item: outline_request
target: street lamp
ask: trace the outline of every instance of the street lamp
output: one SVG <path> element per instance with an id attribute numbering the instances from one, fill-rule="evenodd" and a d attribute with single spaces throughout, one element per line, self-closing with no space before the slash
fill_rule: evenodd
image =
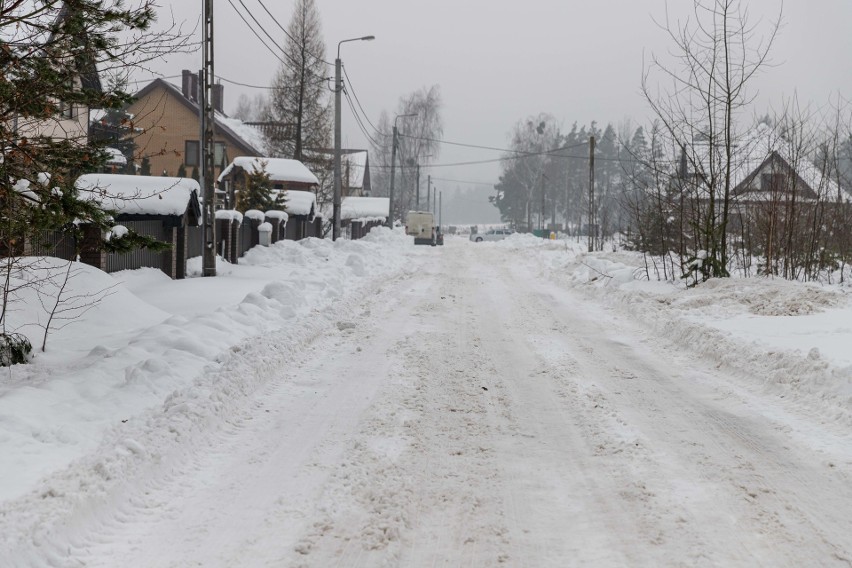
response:
<path id="1" fill-rule="evenodd" d="M 417 116 L 416 112 L 408 114 L 397 115 L 394 120 L 392 143 L 391 174 L 389 198 L 389 206 L 388 227 L 393 229 L 394 196 L 395 162 L 398 143 L 398 137 L 397 120 L 400 118 Z"/>
<path id="2" fill-rule="evenodd" d="M 341 71 L 340 47 L 342 43 L 354 41 L 370 41 L 376 38 L 370 35 L 357 38 L 342 40 L 338 43 L 337 56 L 335 63 L 335 126 L 334 141 L 335 145 L 334 164 L 333 212 L 333 221 L 332 238 L 336 241 L 340 234 L 341 189 L 341 93 L 343 89 Z"/>

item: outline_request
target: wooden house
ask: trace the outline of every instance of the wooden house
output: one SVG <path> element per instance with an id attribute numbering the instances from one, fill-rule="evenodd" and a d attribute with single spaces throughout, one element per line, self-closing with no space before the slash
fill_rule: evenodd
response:
<path id="1" fill-rule="evenodd" d="M 126 111 L 132 115 L 134 127 L 138 132 L 135 139 L 137 156 L 149 159 L 152 175 L 164 174 L 174 176 L 183 165 L 187 176 L 191 176 L 194 169 L 200 168 L 200 148 L 199 139 L 200 127 L 198 94 L 199 88 L 197 75 L 184 69 L 180 88 L 163 79 L 156 79 L 135 94 L 135 100 Z M 213 94 L 216 120 L 215 127 L 215 172 L 217 176 L 234 158 L 242 156 L 255 156 L 263 153 L 263 137 L 259 130 L 226 116 L 223 110 L 224 87 L 220 84 L 214 86 Z"/>

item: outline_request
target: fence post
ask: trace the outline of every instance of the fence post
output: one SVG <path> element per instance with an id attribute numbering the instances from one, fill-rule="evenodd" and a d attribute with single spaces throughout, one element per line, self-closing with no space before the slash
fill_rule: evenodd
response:
<path id="1" fill-rule="evenodd" d="M 106 272 L 106 253 L 102 247 L 102 235 L 99 227 L 92 225 L 83 225 L 82 230 L 83 235 L 80 250 L 80 261 Z"/>

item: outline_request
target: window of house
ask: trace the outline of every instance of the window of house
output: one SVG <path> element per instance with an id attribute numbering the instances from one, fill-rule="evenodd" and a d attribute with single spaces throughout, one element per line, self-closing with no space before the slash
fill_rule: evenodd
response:
<path id="1" fill-rule="evenodd" d="M 197 167 L 201 166 L 200 147 L 198 140 L 187 140 L 185 143 L 185 155 L 184 164 L 187 166 L 193 166 Z M 215 146 L 214 166 L 224 168 L 228 163 L 227 149 L 225 143 L 216 141 Z"/>
<path id="2" fill-rule="evenodd" d="M 228 164 L 227 150 L 225 144 L 222 142 L 215 142 L 215 152 L 214 165 L 218 167 L 223 168 L 227 166 Z"/>
<path id="3" fill-rule="evenodd" d="M 75 118 L 74 105 L 70 103 L 64 101 L 60 101 L 58 107 L 59 105 L 59 114 L 60 118 L 67 119 L 71 119 Z"/>
<path id="4" fill-rule="evenodd" d="M 185 143 L 185 147 L 184 164 L 187 166 L 193 166 L 198 167 L 200 162 L 199 158 L 200 154 L 200 148 L 198 140 L 187 140 Z"/>

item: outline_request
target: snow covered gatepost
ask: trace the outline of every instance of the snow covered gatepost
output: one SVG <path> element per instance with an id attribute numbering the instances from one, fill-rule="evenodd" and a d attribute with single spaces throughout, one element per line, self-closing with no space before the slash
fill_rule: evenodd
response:
<path id="1" fill-rule="evenodd" d="M 215 213 L 216 223 L 217 255 L 221 257 L 232 264 L 238 264 L 238 258 L 244 254 L 240 245 L 241 229 L 244 220 L 243 214 L 235 210 L 217 210 Z"/>
<path id="2" fill-rule="evenodd" d="M 381 197 L 363 197 L 350 196 L 343 198 L 341 205 L 341 226 L 348 231 L 350 239 L 355 240 L 364 237 L 372 228 L 383 225 L 387 222 L 389 210 L 389 199 Z"/>
<path id="3" fill-rule="evenodd" d="M 286 226 L 289 218 L 288 214 L 285 211 L 271 210 L 265 212 L 265 222 L 270 224 L 272 230 L 270 238 L 272 243 L 285 239 Z"/>
<path id="4" fill-rule="evenodd" d="M 189 241 L 200 225 L 201 211 L 198 196 L 200 189 L 198 181 L 186 178 L 137 176 L 96 173 L 81 176 L 76 183 L 82 198 L 97 202 L 102 209 L 113 212 L 117 226 L 133 229 L 137 233 L 171 244 L 171 248 L 163 253 L 140 249 L 127 253 L 109 253 L 97 252 L 93 248 L 81 255 L 81 260 L 108 272 L 146 267 L 159 268 L 173 279 L 185 278 Z"/>
<path id="5" fill-rule="evenodd" d="M 285 209 L 289 217 L 286 227 L 285 238 L 289 240 L 299 240 L 310 237 L 322 238 L 322 216 L 318 214 L 316 194 L 310 191 L 291 191 L 286 192 L 285 203 Z"/>
<path id="6" fill-rule="evenodd" d="M 244 213 L 234 210 L 216 210 L 217 234 L 217 254 L 230 263 L 237 264 L 240 258 L 249 250 L 255 246 L 262 245 L 267 246 L 285 238 L 285 233 L 288 216 L 284 211 L 272 210 L 264 212 L 254 209 L 250 209 Z"/>

